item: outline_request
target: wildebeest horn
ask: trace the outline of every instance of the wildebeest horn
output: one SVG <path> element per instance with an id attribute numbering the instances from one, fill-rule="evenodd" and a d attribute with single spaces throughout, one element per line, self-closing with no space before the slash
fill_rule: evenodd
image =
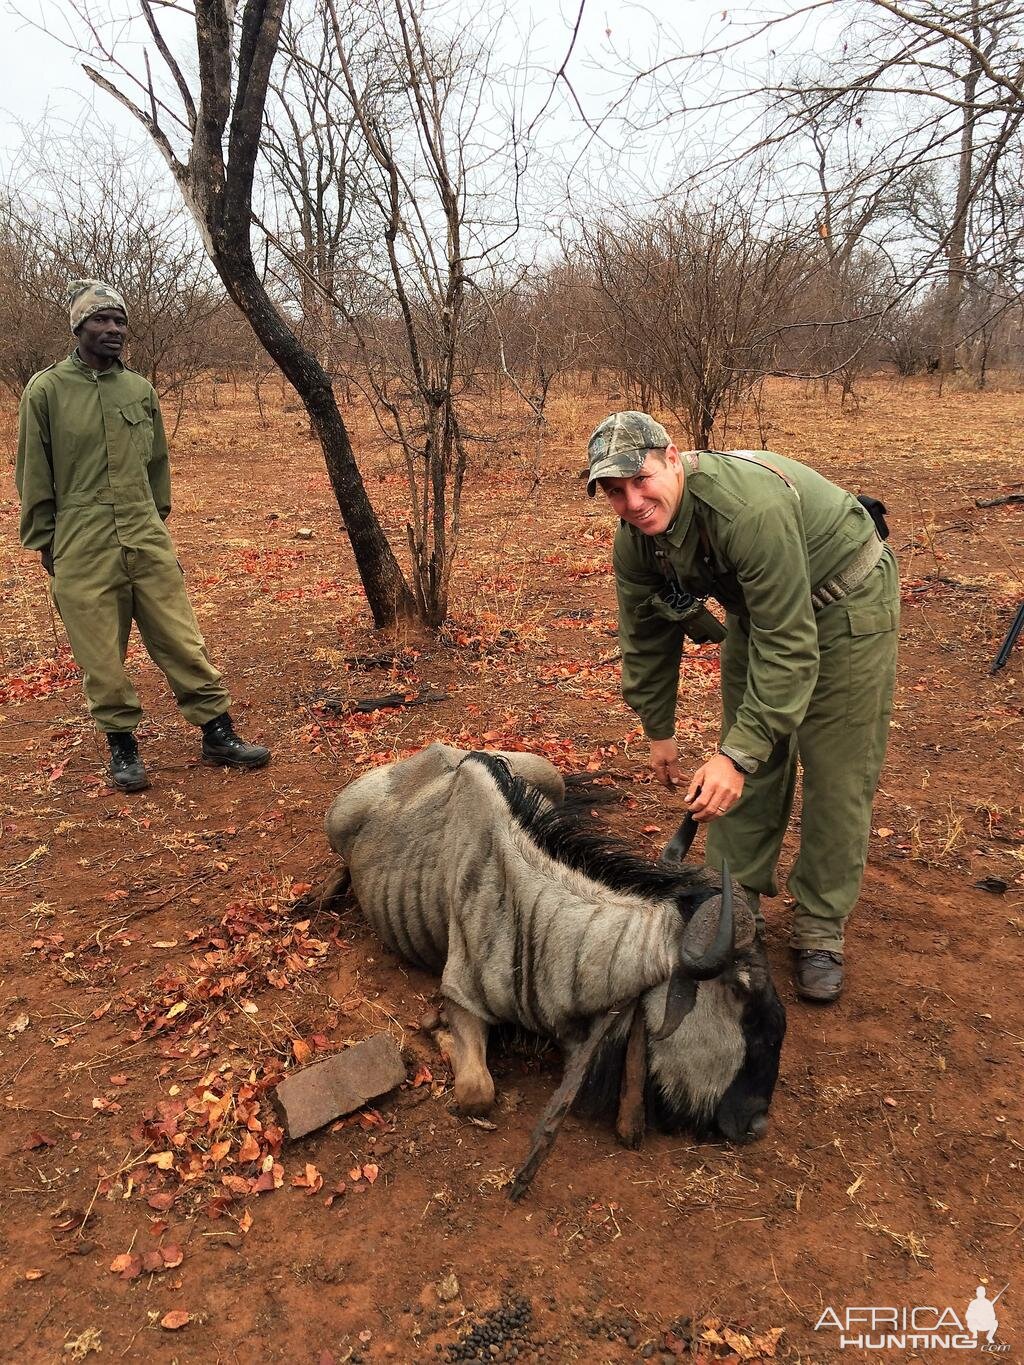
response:
<path id="1" fill-rule="evenodd" d="M 688 1013 L 692 1010 L 696 1002 L 697 985 L 695 979 L 683 969 L 676 969 L 670 978 L 667 989 L 664 1017 L 661 1026 L 650 1034 L 652 1040 L 661 1041 L 674 1033 Z"/>
<path id="2" fill-rule="evenodd" d="M 732 886 L 727 863 L 723 863 L 723 883 L 721 895 L 704 904 L 709 908 L 718 902 L 718 919 L 713 941 L 705 947 L 703 930 L 707 923 L 707 913 L 702 914 L 703 906 L 693 917 L 684 931 L 680 955 L 681 965 L 690 976 L 698 980 L 708 979 L 720 974 L 731 961 L 734 954 L 734 922 Z"/>
<path id="3" fill-rule="evenodd" d="M 660 865 L 673 866 L 683 861 L 687 855 L 697 833 L 698 825 L 692 814 L 688 811 L 684 816 L 678 830 L 666 845 L 658 860 Z"/>

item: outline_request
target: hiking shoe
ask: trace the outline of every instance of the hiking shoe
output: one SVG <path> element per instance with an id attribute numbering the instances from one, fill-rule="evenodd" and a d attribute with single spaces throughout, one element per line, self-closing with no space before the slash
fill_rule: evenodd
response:
<path id="1" fill-rule="evenodd" d="M 145 790 L 151 785 L 140 755 L 136 739 L 133 732 L 107 732 L 107 739 L 111 754 L 109 777 L 112 784 L 118 790 L 130 793 Z"/>
<path id="2" fill-rule="evenodd" d="M 252 770 L 264 767 L 270 760 L 270 750 L 265 746 L 247 743 L 235 732 L 230 714 L 226 712 L 202 725 L 202 758 L 204 762 L 237 769 Z"/>
<path id="3" fill-rule="evenodd" d="M 794 970 L 797 994 L 802 999 L 823 1003 L 835 1002 L 842 990 L 844 961 L 841 953 L 818 949 L 796 949 L 794 953 Z"/>

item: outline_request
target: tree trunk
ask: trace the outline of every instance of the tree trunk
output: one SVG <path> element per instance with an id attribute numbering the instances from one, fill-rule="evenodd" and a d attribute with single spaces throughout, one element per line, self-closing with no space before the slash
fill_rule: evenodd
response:
<path id="1" fill-rule="evenodd" d="M 967 270 L 965 250 L 968 222 L 973 193 L 975 99 L 981 68 L 977 57 L 972 54 L 963 85 L 964 123 L 961 134 L 956 201 L 949 242 L 949 260 L 941 320 L 939 358 L 939 385 L 954 369 L 960 310 Z M 972 1 L 972 38 L 976 47 L 980 46 L 981 36 L 977 0 Z"/>
<path id="2" fill-rule="evenodd" d="M 260 342 L 294 388 L 306 408 L 312 426 L 322 446 L 327 469 L 376 626 L 381 627 L 417 616 L 416 605 L 402 572 L 370 502 L 352 452 L 351 443 L 334 394 L 331 379 L 313 353 L 302 345 L 275 309 L 257 275 L 246 242 L 239 251 L 237 243 L 217 234 L 213 239 L 214 261 L 225 287 L 246 318 Z"/>

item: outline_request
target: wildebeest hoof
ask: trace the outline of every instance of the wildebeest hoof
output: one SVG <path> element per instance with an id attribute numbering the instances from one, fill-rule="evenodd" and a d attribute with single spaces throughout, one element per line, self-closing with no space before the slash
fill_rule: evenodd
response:
<path id="1" fill-rule="evenodd" d="M 483 1117 L 490 1113 L 494 1103 L 495 1093 L 494 1082 L 488 1073 L 478 1078 L 455 1080 L 455 1102 L 458 1112 L 467 1117 Z"/>
<path id="2" fill-rule="evenodd" d="M 645 1134 L 645 1123 L 642 1115 L 638 1122 L 624 1122 L 621 1115 L 616 1125 L 616 1135 L 620 1144 L 628 1150 L 637 1151 L 642 1145 Z"/>

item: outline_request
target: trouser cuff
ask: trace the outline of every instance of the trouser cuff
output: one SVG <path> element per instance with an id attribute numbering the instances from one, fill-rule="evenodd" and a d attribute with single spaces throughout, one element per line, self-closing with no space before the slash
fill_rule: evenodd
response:
<path id="1" fill-rule="evenodd" d="M 193 725 L 199 728 L 231 710 L 231 698 L 226 695 L 214 701 L 208 701 L 201 703 L 179 703 L 179 707 L 185 719 Z"/>
<path id="2" fill-rule="evenodd" d="M 845 921 L 829 919 L 811 915 L 805 911 L 801 912 L 798 907 L 793 919 L 790 941 L 790 946 L 795 949 L 817 949 L 840 953 L 844 953 L 844 929 Z"/>

